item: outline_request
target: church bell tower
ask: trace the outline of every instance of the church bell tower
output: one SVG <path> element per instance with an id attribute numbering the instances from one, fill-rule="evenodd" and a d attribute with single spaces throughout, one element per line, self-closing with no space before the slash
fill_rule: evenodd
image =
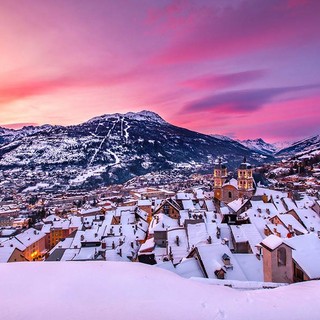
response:
<path id="1" fill-rule="evenodd" d="M 238 169 L 238 183 L 239 197 L 251 197 L 253 194 L 254 189 L 253 186 L 253 169 L 251 165 L 247 161 L 245 156 L 243 160 Z"/>
<path id="2" fill-rule="evenodd" d="M 225 165 L 223 164 L 221 159 L 220 157 L 215 161 L 213 178 L 214 186 L 214 197 L 219 200 L 223 199 L 222 198 L 222 187 L 227 178 L 227 169 Z"/>

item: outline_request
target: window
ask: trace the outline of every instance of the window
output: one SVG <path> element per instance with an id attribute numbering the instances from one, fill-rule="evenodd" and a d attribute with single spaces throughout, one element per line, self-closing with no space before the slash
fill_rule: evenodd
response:
<path id="1" fill-rule="evenodd" d="M 282 247 L 277 250 L 277 254 L 278 266 L 285 266 L 286 264 L 286 249 Z"/>
<path id="2" fill-rule="evenodd" d="M 164 214 L 167 214 L 168 216 L 169 212 L 169 208 L 170 210 L 169 205 L 164 205 L 163 208 Z"/>
<path id="3" fill-rule="evenodd" d="M 232 198 L 232 194 L 230 190 L 228 193 L 229 200 L 230 199 Z"/>

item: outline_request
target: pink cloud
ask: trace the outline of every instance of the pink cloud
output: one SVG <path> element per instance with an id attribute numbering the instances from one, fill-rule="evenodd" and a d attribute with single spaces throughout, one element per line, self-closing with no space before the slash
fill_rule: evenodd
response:
<path id="1" fill-rule="evenodd" d="M 105 74 L 92 70 L 80 69 L 58 77 L 41 76 L 36 79 L 32 79 L 21 81 L 8 80 L 0 85 L 0 104 L 11 102 L 25 98 L 50 93 L 60 90 L 67 90 L 73 88 L 81 89 L 82 88 L 113 86 L 123 84 L 134 80 L 138 77 L 143 77 L 144 75 L 142 71 L 137 70 L 133 70 L 120 74 Z"/>
<path id="2" fill-rule="evenodd" d="M 153 62 L 163 64 L 195 61 L 225 57 L 254 52 L 267 48 L 274 49 L 275 47 L 298 46 L 305 42 L 317 40 L 320 29 L 318 14 L 320 10 L 320 1 L 309 2 L 302 6 L 292 6 L 288 8 L 287 3 L 283 1 L 272 0 L 268 1 L 260 1 L 258 6 L 249 1 L 240 2 L 237 6 L 220 9 L 214 6 L 199 9 L 190 14 L 196 18 L 188 20 L 189 24 L 184 26 L 184 34 L 177 33 L 166 50 L 154 57 Z"/>
<path id="3" fill-rule="evenodd" d="M 320 96 L 317 95 L 309 97 L 302 97 L 292 100 L 269 102 L 262 108 L 256 110 L 256 111 L 238 115 L 235 111 L 230 114 L 226 112 L 222 113 L 218 113 L 213 110 L 202 110 L 197 113 L 196 120 L 186 113 L 182 113 L 180 117 L 176 120 L 176 125 L 181 125 L 186 126 L 194 130 L 209 134 L 214 133 L 228 135 L 229 131 L 235 133 L 235 137 L 239 139 L 257 138 L 261 137 L 269 142 L 296 140 L 315 134 L 319 134 L 320 122 Z"/>
<path id="4" fill-rule="evenodd" d="M 20 129 L 26 126 L 36 126 L 39 124 L 35 123 L 13 123 L 11 124 L 4 124 L 0 125 L 0 127 L 6 128 L 9 129 L 16 129 L 14 130 Z"/>

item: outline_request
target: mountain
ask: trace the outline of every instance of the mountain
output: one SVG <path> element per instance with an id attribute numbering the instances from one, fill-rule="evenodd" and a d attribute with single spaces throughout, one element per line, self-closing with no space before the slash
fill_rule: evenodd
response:
<path id="1" fill-rule="evenodd" d="M 245 156 L 254 165 L 273 160 L 272 156 L 264 154 L 257 150 L 251 150 L 236 141 L 229 139 L 223 139 L 199 133 L 175 126 L 165 121 L 158 115 L 148 110 L 135 113 L 131 112 L 124 114 L 109 114 L 96 117 L 82 124 L 70 126 L 54 126 L 26 127 L 19 130 L 1 129 L 0 136 L 0 169 L 5 171 L 12 170 L 19 180 L 23 177 L 34 177 L 35 182 L 40 177 L 50 184 L 61 184 L 80 185 L 84 183 L 121 183 L 133 177 L 151 172 L 165 170 L 177 170 L 212 172 L 214 159 L 218 156 L 222 156 L 228 163 L 230 169 L 237 167 Z"/>
<path id="2" fill-rule="evenodd" d="M 241 144 L 254 151 L 259 152 L 266 155 L 273 155 L 278 151 L 276 145 L 265 142 L 263 139 L 259 138 L 260 139 L 249 140 L 251 139 L 239 141 Z"/>
<path id="3" fill-rule="evenodd" d="M 275 156 L 286 157 L 299 157 L 303 156 L 306 157 L 310 156 L 311 157 L 314 155 L 320 154 L 320 135 L 315 135 L 315 136 L 298 141 L 287 147 L 278 151 Z"/>

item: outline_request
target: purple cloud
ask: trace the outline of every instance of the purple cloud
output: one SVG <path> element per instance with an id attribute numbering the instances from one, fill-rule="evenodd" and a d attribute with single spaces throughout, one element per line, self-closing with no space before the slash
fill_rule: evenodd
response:
<path id="1" fill-rule="evenodd" d="M 235 72 L 237 73 L 222 74 L 206 75 L 190 79 L 183 82 L 180 84 L 183 86 L 195 89 L 201 89 L 214 88 L 218 89 L 236 86 L 245 83 L 254 81 L 261 78 L 266 74 L 266 70 L 247 70 L 249 71 Z"/>
<path id="2" fill-rule="evenodd" d="M 269 102 L 273 101 L 273 99 L 283 94 L 312 89 L 320 87 L 320 85 L 305 85 L 307 86 L 284 87 L 276 88 L 254 89 L 225 92 L 206 97 L 189 103 L 183 108 L 183 112 L 194 112 L 215 110 L 216 112 L 237 113 L 248 113 L 259 109 Z"/>

